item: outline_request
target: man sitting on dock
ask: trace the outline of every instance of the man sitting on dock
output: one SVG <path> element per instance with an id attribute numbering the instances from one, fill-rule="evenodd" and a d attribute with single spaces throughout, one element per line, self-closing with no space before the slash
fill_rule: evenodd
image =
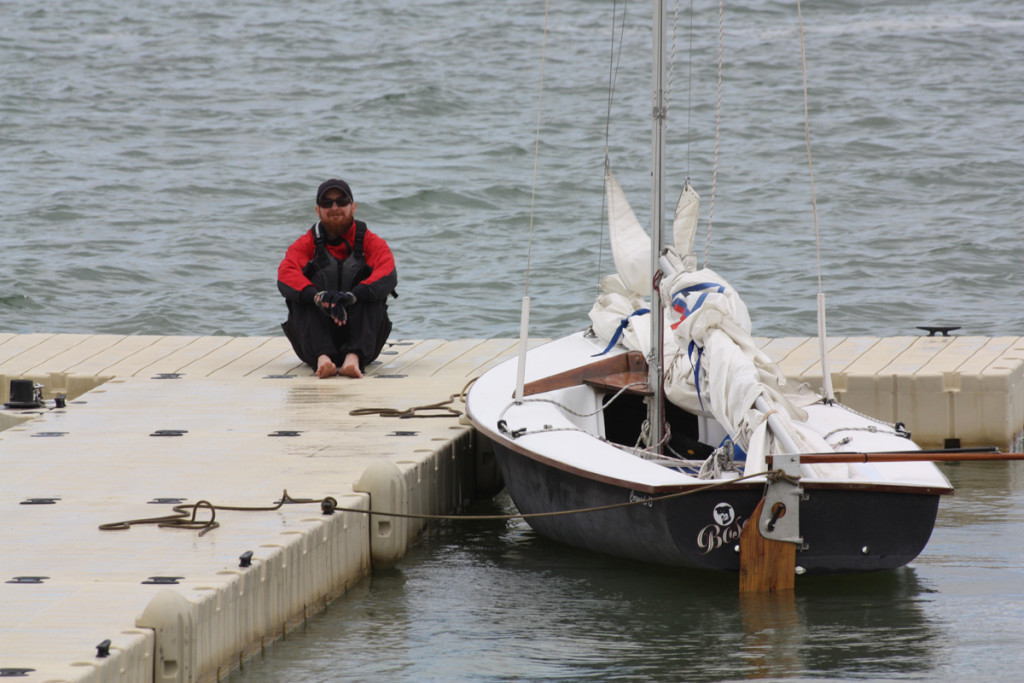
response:
<path id="1" fill-rule="evenodd" d="M 278 268 L 278 289 L 285 298 L 288 309 L 288 320 L 281 325 L 298 357 L 315 370 L 320 379 L 340 375 L 355 378 L 362 377 L 364 368 L 379 355 L 392 329 L 387 312 L 387 297 L 394 294 L 397 276 L 393 255 L 386 241 L 369 230 L 364 222 L 353 219 L 357 206 L 349 186 L 344 180 L 331 179 L 322 183 L 317 190 L 315 211 L 320 220 L 290 246 Z"/>

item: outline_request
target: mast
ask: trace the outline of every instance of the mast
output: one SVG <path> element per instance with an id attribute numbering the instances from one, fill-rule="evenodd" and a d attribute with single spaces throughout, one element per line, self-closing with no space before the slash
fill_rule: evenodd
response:
<path id="1" fill-rule="evenodd" d="M 651 271 L 653 279 L 659 271 L 659 261 L 664 239 L 664 191 L 663 184 L 666 117 L 664 48 L 665 40 L 665 13 L 664 0 L 654 0 L 653 31 L 653 87 L 652 128 Z M 664 429 L 663 402 L 663 318 L 660 294 L 656 285 L 651 288 L 651 354 L 648 360 L 649 370 L 649 381 L 653 394 L 648 405 L 648 417 L 651 441 L 648 445 L 660 452 Z"/>

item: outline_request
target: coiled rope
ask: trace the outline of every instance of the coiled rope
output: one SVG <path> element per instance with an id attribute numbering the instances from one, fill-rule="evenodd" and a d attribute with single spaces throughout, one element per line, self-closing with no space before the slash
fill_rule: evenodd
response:
<path id="1" fill-rule="evenodd" d="M 325 510 L 324 504 L 335 500 L 329 497 L 322 499 L 292 498 L 285 489 L 281 499 L 271 506 L 253 507 L 215 505 L 204 499 L 195 503 L 185 503 L 174 505 L 172 514 L 158 517 L 144 518 L 101 524 L 98 529 L 107 531 L 120 530 L 128 530 L 131 526 L 143 524 L 154 524 L 161 528 L 192 529 L 200 529 L 199 537 L 220 526 L 216 519 L 216 510 L 256 512 L 265 512 L 278 510 L 285 504 L 320 503 Z M 200 509 L 207 510 L 211 514 L 208 520 L 198 520 L 197 516 Z"/>
<path id="2" fill-rule="evenodd" d="M 465 384 L 460 392 L 452 394 L 445 400 L 430 404 L 403 409 L 392 408 L 388 407 L 382 408 L 359 408 L 351 410 L 349 414 L 353 416 L 372 415 L 378 415 L 382 417 L 392 417 L 404 419 L 413 418 L 461 417 L 465 412 L 451 406 L 457 398 L 465 405 L 467 391 L 479 377 L 474 377 Z M 420 414 L 429 411 L 438 411 L 431 414 Z"/>

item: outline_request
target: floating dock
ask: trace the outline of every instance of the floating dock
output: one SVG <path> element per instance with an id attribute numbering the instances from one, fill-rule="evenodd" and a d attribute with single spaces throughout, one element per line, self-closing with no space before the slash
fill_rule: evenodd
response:
<path id="1" fill-rule="evenodd" d="M 423 522 L 364 514 L 365 510 L 435 514 L 455 511 L 472 498 L 493 494 L 501 483 L 492 459 L 458 415 L 466 383 L 516 350 L 515 340 L 392 341 L 364 379 L 317 379 L 280 337 L 226 337 L 0 334 L 0 395 L 7 403 L 11 379 L 29 379 L 43 386 L 44 408 L 0 410 L 3 510 L 7 519 L 0 536 L 0 675 L 31 681 L 211 681 L 221 679 L 269 642 L 288 632 L 376 567 L 395 563 L 423 530 Z M 904 421 L 920 444 L 1015 447 L 1024 426 L 1024 341 L 1020 338 L 934 337 L 829 339 L 831 374 L 838 399 L 880 419 Z M 821 385 L 815 339 L 791 338 L 757 341 L 793 381 Z"/>
<path id="2" fill-rule="evenodd" d="M 994 447 L 1011 451 L 1020 450 L 1024 417 L 1024 337 L 924 336 L 828 338 L 828 355 L 835 398 L 847 406 L 881 420 L 903 423 L 922 448 L 965 447 Z M 759 346 L 778 363 L 789 380 L 807 383 L 816 390 L 823 384 L 818 340 L 814 338 L 758 339 Z"/>
<path id="3" fill-rule="evenodd" d="M 12 378 L 29 378 L 45 386 L 46 409 L 0 411 L 8 428 L 0 433 L 4 522 L 0 558 L 0 676 L 23 674 L 28 681 L 216 681 L 276 637 L 281 637 L 380 564 L 394 563 L 422 530 L 423 523 L 353 512 L 324 513 L 322 502 L 330 496 L 342 508 L 431 514 L 454 511 L 471 498 L 495 493 L 501 482 L 492 462 L 477 453 L 471 428 L 459 423 L 460 394 L 469 380 L 517 347 L 515 340 L 412 341 L 391 343 L 364 379 L 319 379 L 297 360 L 284 338 L 174 337 L 28 334 L 0 336 L 0 372 L 5 394 Z M 174 505 L 198 503 L 259 510 L 196 509 L 200 526 L 214 514 L 218 527 L 210 531 L 139 523 L 122 530 L 100 530 L 100 525 L 174 515 Z M 380 416 L 426 406 L 409 419 Z M 66 394 L 66 408 L 54 407 L 57 394 Z"/>

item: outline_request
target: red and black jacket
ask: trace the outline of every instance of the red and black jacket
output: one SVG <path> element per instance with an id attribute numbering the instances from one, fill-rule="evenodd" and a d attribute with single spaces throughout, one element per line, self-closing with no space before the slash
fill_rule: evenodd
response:
<path id="1" fill-rule="evenodd" d="M 353 246 L 356 242 L 357 225 L 363 229 L 363 254 L 369 273 L 364 273 L 361 279 L 352 285 L 351 291 L 358 301 L 375 301 L 384 299 L 393 292 L 397 284 L 397 273 L 392 252 L 384 239 L 367 229 L 361 221 L 353 221 L 352 227 L 338 240 L 326 240 L 324 246 L 329 254 L 341 263 L 352 255 Z M 315 225 L 290 246 L 278 268 L 278 288 L 283 297 L 291 301 L 311 303 L 318 289 L 307 275 L 309 266 L 316 252 L 316 242 L 314 238 Z"/>

